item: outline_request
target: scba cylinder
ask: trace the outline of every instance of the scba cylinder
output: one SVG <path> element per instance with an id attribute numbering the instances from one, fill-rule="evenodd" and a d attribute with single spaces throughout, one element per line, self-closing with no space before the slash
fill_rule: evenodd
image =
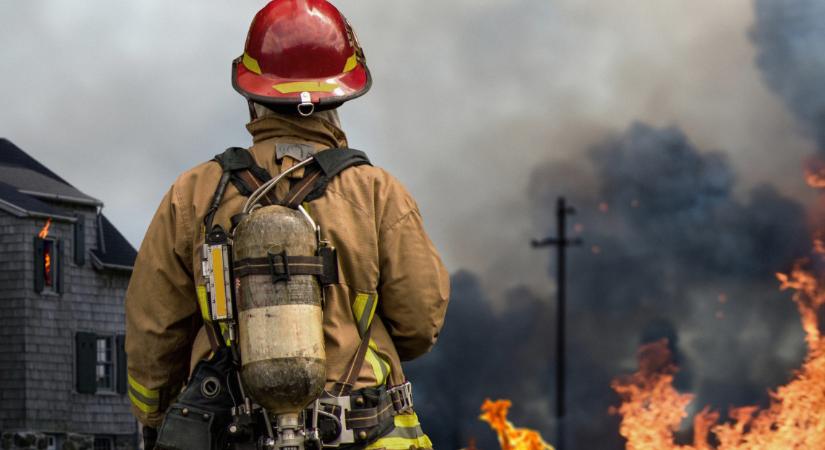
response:
<path id="1" fill-rule="evenodd" d="M 322 307 L 322 289 L 315 276 L 289 273 L 288 266 L 300 267 L 302 257 L 315 257 L 318 245 L 315 230 L 307 217 L 300 211 L 280 206 L 269 206 L 255 209 L 239 223 L 234 232 L 233 253 L 236 271 L 239 343 L 242 364 L 241 375 L 248 397 L 274 414 L 297 413 L 322 393 L 326 378 Z M 291 257 L 294 263 L 285 265 Z"/>

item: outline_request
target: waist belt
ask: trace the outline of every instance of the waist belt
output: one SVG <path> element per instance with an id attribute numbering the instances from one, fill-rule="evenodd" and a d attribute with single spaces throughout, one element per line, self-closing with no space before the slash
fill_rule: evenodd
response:
<path id="1" fill-rule="evenodd" d="M 307 420 L 317 417 L 324 447 L 340 447 L 345 449 L 352 444 L 361 444 L 373 441 L 391 432 L 394 426 L 394 416 L 411 412 L 413 406 L 411 382 L 406 382 L 401 385 L 388 389 L 384 387 L 359 389 L 346 396 L 326 395 L 317 400 L 306 412 Z"/>

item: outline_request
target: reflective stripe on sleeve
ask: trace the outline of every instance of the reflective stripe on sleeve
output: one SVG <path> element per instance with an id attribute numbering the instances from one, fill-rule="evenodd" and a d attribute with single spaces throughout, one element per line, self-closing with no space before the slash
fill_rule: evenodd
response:
<path id="1" fill-rule="evenodd" d="M 358 293 L 355 299 L 352 307 L 355 320 L 357 324 L 359 335 L 363 336 L 373 319 L 377 305 L 378 294 Z"/>
<path id="2" fill-rule="evenodd" d="M 160 402 L 160 391 L 147 388 L 139 383 L 130 375 L 128 377 L 128 394 L 131 401 L 139 410 L 145 413 L 152 413 L 158 411 Z"/>
<path id="3" fill-rule="evenodd" d="M 378 353 L 378 347 L 374 340 L 371 339 L 369 345 L 365 358 L 372 368 L 375 377 L 377 381 L 377 386 L 384 385 L 391 370 L 389 363 Z"/>
<path id="4" fill-rule="evenodd" d="M 394 417 L 395 428 L 391 433 L 369 445 L 365 450 L 376 450 L 380 449 L 391 450 L 407 450 L 411 448 L 426 449 L 433 449 L 432 443 L 421 428 L 418 418 L 416 414 L 411 414 L 407 415 L 398 415 Z"/>
<path id="5" fill-rule="evenodd" d="M 352 308 L 355 321 L 358 329 L 359 335 L 363 337 L 373 320 L 377 309 L 378 297 L 377 293 L 358 293 L 353 303 Z M 369 342 L 367 351 L 365 357 L 366 362 L 370 364 L 377 382 L 377 386 L 384 385 L 390 372 L 391 368 L 388 362 L 379 354 L 379 350 L 376 343 L 371 339 Z"/>

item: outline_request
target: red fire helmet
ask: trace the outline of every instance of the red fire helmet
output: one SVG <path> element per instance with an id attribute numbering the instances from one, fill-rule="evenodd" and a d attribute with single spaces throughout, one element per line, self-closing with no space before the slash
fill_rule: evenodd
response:
<path id="1" fill-rule="evenodd" d="M 367 92 L 371 85 L 371 78 L 364 56 L 354 32 L 344 16 L 331 4 L 324 0 L 273 0 L 257 13 L 250 27 L 243 55 L 233 61 L 232 82 L 235 90 L 252 102 L 275 108 L 296 107 L 301 114 L 308 115 L 315 110 L 330 109 Z"/>

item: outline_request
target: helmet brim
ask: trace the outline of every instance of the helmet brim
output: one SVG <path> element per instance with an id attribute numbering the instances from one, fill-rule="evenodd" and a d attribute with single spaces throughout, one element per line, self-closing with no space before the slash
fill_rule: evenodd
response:
<path id="1" fill-rule="evenodd" d="M 312 104 L 323 109 L 336 107 L 345 102 L 362 96 L 369 90 L 372 84 L 371 74 L 366 66 L 359 63 L 351 70 L 336 76 L 318 79 L 291 79 L 275 77 L 271 75 L 255 73 L 247 68 L 239 57 L 232 63 L 232 85 L 235 90 L 250 101 L 264 105 L 287 106 L 298 106 L 301 102 L 301 92 L 310 92 Z"/>

